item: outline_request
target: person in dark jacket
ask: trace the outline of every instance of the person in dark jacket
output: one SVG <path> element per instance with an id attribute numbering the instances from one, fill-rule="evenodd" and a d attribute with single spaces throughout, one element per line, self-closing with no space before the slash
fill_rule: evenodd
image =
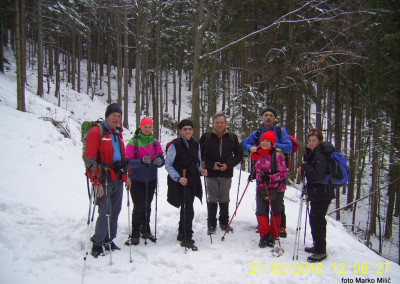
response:
<path id="1" fill-rule="evenodd" d="M 200 139 L 200 143 L 203 161 L 208 174 L 206 178 L 208 198 L 207 202 L 208 214 L 208 234 L 214 234 L 216 229 L 217 221 L 216 217 L 219 203 L 219 225 L 222 231 L 234 231 L 230 226 L 228 229 L 229 217 L 229 204 L 230 200 L 229 195 L 233 174 L 233 168 L 241 162 L 243 158 L 243 151 L 239 143 L 237 135 L 227 130 L 227 121 L 224 113 L 217 113 L 213 118 L 213 127 L 212 131 L 207 132 L 202 135 Z"/>
<path id="2" fill-rule="evenodd" d="M 105 113 L 105 121 L 103 121 L 104 135 L 102 138 L 101 129 L 97 126 L 92 127 L 88 134 L 86 139 L 85 164 L 87 171 L 89 177 L 95 185 L 99 208 L 99 214 L 96 222 L 95 233 L 91 238 L 93 244 L 91 252 L 91 255 L 96 258 L 100 255 L 104 255 L 103 246 L 107 250 L 118 250 L 120 249 L 113 241 L 117 233 L 117 227 L 118 217 L 121 210 L 123 191 L 123 187 L 122 183 L 125 182 L 128 190 L 131 184 L 124 171 L 125 167 L 125 148 L 122 136 L 122 129 L 120 126 L 122 114 L 122 110 L 118 104 L 115 103 L 108 106 Z M 96 164 L 97 170 L 93 177 L 92 172 Z"/>
<path id="3" fill-rule="evenodd" d="M 312 129 L 308 134 L 308 144 L 302 165 L 299 169 L 299 174 L 305 175 L 307 180 L 306 189 L 307 195 L 311 205 L 310 218 L 309 223 L 310 221 L 311 232 L 314 244 L 312 247 L 306 247 L 305 251 L 313 254 L 307 258 L 309 262 L 318 262 L 323 260 L 327 257 L 326 248 L 326 227 L 327 223 L 325 217 L 331 201 L 335 196 L 334 187 L 331 185 L 326 185 L 322 184 L 322 180 L 330 172 L 329 165 L 330 154 L 335 150 L 332 144 L 328 142 L 323 142 L 323 135 L 321 131 L 317 129 Z"/>
<path id="4" fill-rule="evenodd" d="M 171 143 L 167 151 L 165 166 L 168 173 L 168 190 L 167 201 L 172 205 L 180 209 L 180 217 L 177 240 L 181 242 L 181 246 L 195 250 L 198 248 L 194 245 L 195 242 L 192 238 L 193 235 L 192 224 L 194 217 L 194 210 L 193 208 L 194 198 L 197 197 L 202 201 L 202 187 L 200 174 L 207 175 L 207 171 L 202 169 L 201 151 L 199 143 L 194 140 L 193 135 L 193 122 L 184 118 L 178 125 L 180 136 Z"/>
<path id="5" fill-rule="evenodd" d="M 133 203 L 132 222 L 132 232 L 125 244 L 139 245 L 140 235 L 146 240 L 148 239 L 153 242 L 156 242 L 156 238 L 152 235 L 150 227 L 151 205 L 157 184 L 157 170 L 164 165 L 164 160 L 163 151 L 158 139 L 155 146 L 153 135 L 153 119 L 146 117 L 141 120 L 139 128 L 135 131 L 134 136 L 128 143 L 126 149 L 126 155 L 129 160 L 129 166 L 131 174 L 132 185 L 130 191 Z"/>

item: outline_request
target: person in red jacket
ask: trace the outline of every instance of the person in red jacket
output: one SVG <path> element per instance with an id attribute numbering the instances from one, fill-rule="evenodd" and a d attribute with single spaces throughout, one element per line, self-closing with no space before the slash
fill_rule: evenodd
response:
<path id="1" fill-rule="evenodd" d="M 104 255 L 103 246 L 107 250 L 118 250 L 120 249 L 113 241 L 117 233 L 117 227 L 118 217 L 121 210 L 123 191 L 123 187 L 122 183 L 125 182 L 128 190 L 131 184 L 125 173 L 126 166 L 125 159 L 125 148 L 122 136 L 122 129 L 120 126 L 122 114 L 122 110 L 118 104 L 114 103 L 109 105 L 106 110 L 105 119 L 101 124 L 102 129 L 98 126 L 92 127 L 86 139 L 85 164 L 89 178 L 93 181 L 96 187 L 96 197 L 98 201 L 99 213 L 96 223 L 95 234 L 91 237 L 92 245 L 91 255 L 96 258 L 100 255 Z M 93 169 L 96 169 L 94 177 L 92 174 Z"/>

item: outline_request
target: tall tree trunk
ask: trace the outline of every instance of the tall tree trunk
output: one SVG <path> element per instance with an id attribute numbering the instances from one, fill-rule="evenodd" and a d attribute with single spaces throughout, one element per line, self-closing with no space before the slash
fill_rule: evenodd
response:
<path id="1" fill-rule="evenodd" d="M 37 57 L 38 65 L 38 71 L 37 69 L 38 74 L 37 76 L 38 82 L 37 80 L 38 85 L 37 90 L 37 94 L 39 97 L 43 97 L 44 93 L 43 84 L 43 46 L 42 25 L 42 0 L 38 0 L 38 40 L 38 59 Z M 1 46 L 3 44 L 1 43 L 0 43 Z"/>
<path id="2" fill-rule="evenodd" d="M 350 108 L 351 110 L 350 129 L 350 146 L 349 153 L 350 157 L 349 162 L 349 183 L 347 195 L 347 202 L 348 204 L 354 201 L 355 180 L 356 176 L 356 169 L 357 165 L 356 160 L 355 141 L 356 137 L 355 133 L 356 133 L 355 125 L 357 117 L 356 116 L 356 108 L 358 108 L 361 106 L 358 106 L 356 96 L 354 90 L 351 95 L 351 98 L 350 103 L 352 107 Z M 349 209 L 353 208 L 353 205 L 349 205 Z"/>
<path id="3" fill-rule="evenodd" d="M 107 43 L 107 100 L 108 104 L 111 104 L 112 100 L 111 87 L 111 77 L 112 57 L 112 33 L 110 25 L 110 22 L 108 26 Z"/>
<path id="4" fill-rule="evenodd" d="M 121 38 L 121 27 L 119 23 L 117 23 L 117 31 L 116 38 L 117 42 L 116 46 L 117 52 L 117 92 L 118 94 L 117 99 L 117 103 L 120 105 L 122 105 L 122 58 Z"/>
<path id="5" fill-rule="evenodd" d="M 400 159 L 399 149 L 400 151 L 400 139 L 397 137 L 400 137 L 400 101 L 395 102 L 394 110 L 391 115 L 392 120 L 391 123 L 391 130 L 393 134 L 391 140 L 392 144 L 398 152 L 392 151 L 390 153 L 389 164 L 389 177 L 388 196 L 389 197 L 386 215 L 386 222 L 384 236 L 387 240 L 392 237 L 393 227 L 393 220 L 395 199 L 396 197 L 395 193 L 400 190 L 400 182 L 398 179 L 400 176 L 400 165 L 394 163 L 395 159 Z"/>
<path id="6" fill-rule="evenodd" d="M 78 32 L 78 40 L 77 44 L 78 48 L 78 54 L 77 71 L 77 92 L 80 92 L 81 88 L 81 68 L 80 66 L 82 58 L 82 49 L 81 36 Z"/>
<path id="7" fill-rule="evenodd" d="M 342 123 L 343 117 L 342 106 L 342 102 L 341 104 L 342 99 L 340 91 L 340 87 L 339 72 L 336 76 L 335 89 L 335 147 L 336 151 L 341 152 L 342 146 Z M 336 191 L 336 208 L 340 208 L 340 190 Z M 336 213 L 336 220 L 340 220 L 340 211 L 339 209 Z"/>
<path id="8" fill-rule="evenodd" d="M 25 45 L 26 41 L 25 40 L 25 0 L 15 0 L 15 23 L 16 33 L 15 31 L 16 39 L 16 51 L 17 73 L 17 110 L 25 112 L 26 111 L 25 102 L 25 91 L 26 73 L 25 52 L 26 54 Z"/>
<path id="9" fill-rule="evenodd" d="M 124 92 L 124 115 L 123 126 L 128 129 L 129 129 L 128 115 L 128 90 L 129 84 L 128 86 L 129 73 L 128 58 L 129 60 L 128 39 L 128 23 L 127 19 L 128 15 L 127 13 L 127 9 L 126 8 L 123 14 L 124 18 L 123 22 L 124 22 L 123 26 L 124 44 Z"/>
<path id="10" fill-rule="evenodd" d="M 194 56 L 193 73 L 193 80 L 192 103 L 192 116 L 194 127 L 194 137 L 199 140 L 200 132 L 200 96 L 201 74 L 201 69 L 200 56 L 202 52 L 202 41 L 204 33 L 210 21 L 212 13 L 209 9 L 207 17 L 204 21 L 204 0 L 199 0 L 198 4 L 196 21 L 195 24 L 196 29 L 195 30 Z"/>
<path id="11" fill-rule="evenodd" d="M 91 79 L 92 75 L 91 66 L 91 56 L 92 58 L 91 48 L 92 44 L 91 43 L 91 32 L 89 27 L 89 29 L 87 39 L 87 92 L 88 96 L 90 93 Z M 92 100 L 94 96 L 94 93 L 92 93 Z"/>
<path id="12" fill-rule="evenodd" d="M 72 65 L 71 76 L 72 89 L 75 90 L 76 90 L 76 32 L 73 32 L 72 35 L 72 43 L 71 41 L 72 47 L 72 52 L 71 57 L 72 57 L 71 61 Z"/>

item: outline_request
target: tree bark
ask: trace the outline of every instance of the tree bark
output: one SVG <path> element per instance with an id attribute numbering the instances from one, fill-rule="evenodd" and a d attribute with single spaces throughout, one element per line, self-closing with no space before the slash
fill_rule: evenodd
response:
<path id="1" fill-rule="evenodd" d="M 15 31 L 16 39 L 16 51 L 17 73 L 17 110 L 25 112 L 26 111 L 25 100 L 25 93 L 26 71 L 26 66 L 25 59 L 26 61 L 25 51 L 26 53 L 25 46 L 25 0 L 15 0 L 15 23 L 16 33 Z"/>
<path id="2" fill-rule="evenodd" d="M 37 85 L 38 83 L 37 90 L 37 94 L 39 97 L 43 97 L 44 93 L 43 82 L 43 46 L 42 25 L 42 0 L 38 0 L 38 5 L 37 3 L 38 9 L 38 40 L 37 38 L 38 44 L 38 59 L 37 57 L 38 64 L 38 68 L 37 73 L 38 71 L 37 80 Z M 1 42 L 0 45 L 2 45 Z"/>

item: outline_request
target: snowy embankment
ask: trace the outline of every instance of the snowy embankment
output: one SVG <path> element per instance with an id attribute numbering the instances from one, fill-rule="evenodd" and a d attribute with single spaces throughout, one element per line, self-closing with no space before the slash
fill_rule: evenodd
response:
<path id="1" fill-rule="evenodd" d="M 27 113 L 16 112 L 15 83 L 12 76 L 0 75 L 0 155 L 1 159 L 0 168 L 0 267 L 1 283 L 81 283 L 88 205 L 86 179 L 83 173 L 79 127 L 83 120 L 101 118 L 107 105 L 99 99 L 93 103 L 86 96 L 70 92 L 74 99 L 68 103 L 68 111 L 43 100 L 27 91 Z M 299 191 L 292 187 L 288 188 L 285 201 L 287 218 L 288 238 L 280 240 L 286 252 L 280 258 L 273 257 L 269 249 L 258 249 L 259 236 L 253 231 L 256 224 L 255 215 L 254 182 L 250 184 L 232 224 L 235 233 L 226 235 L 225 241 L 221 241 L 223 232 L 218 229 L 211 243 L 206 231 L 206 206 L 195 199 L 194 239 L 199 248 L 198 252 L 187 251 L 186 255 L 176 240 L 179 211 L 166 202 L 166 172 L 163 167 L 159 172 L 159 187 L 157 218 L 157 244 L 150 243 L 132 247 L 133 262 L 129 263 L 129 248 L 123 245 L 128 235 L 128 215 L 126 195 L 124 195 L 123 207 L 119 220 L 119 232 L 115 241 L 123 250 L 113 253 L 111 266 L 109 255 L 96 259 L 87 257 L 84 283 L 294 283 L 368 283 L 358 281 L 369 280 L 375 282 L 389 280 L 393 283 L 400 283 L 400 266 L 377 255 L 349 235 L 340 223 L 328 217 L 327 246 L 328 258 L 321 265 L 306 263 L 307 254 L 303 249 L 304 218 L 302 224 L 299 260 L 292 261 L 296 225 L 299 208 Z M 45 121 L 40 117 L 51 117 L 57 120 L 67 121 L 73 139 L 64 138 L 50 121 Z M 240 171 L 235 171 L 231 192 L 230 212 L 234 213 Z M 247 174 L 242 172 L 239 198 L 247 183 Z M 306 243 L 311 244 L 310 230 L 308 225 Z M 154 225 L 155 202 L 153 202 L 152 229 Z M 126 130 L 125 141 L 130 135 Z M 164 138 L 163 147 L 169 138 Z M 380 263 L 388 263 L 383 268 Z"/>

